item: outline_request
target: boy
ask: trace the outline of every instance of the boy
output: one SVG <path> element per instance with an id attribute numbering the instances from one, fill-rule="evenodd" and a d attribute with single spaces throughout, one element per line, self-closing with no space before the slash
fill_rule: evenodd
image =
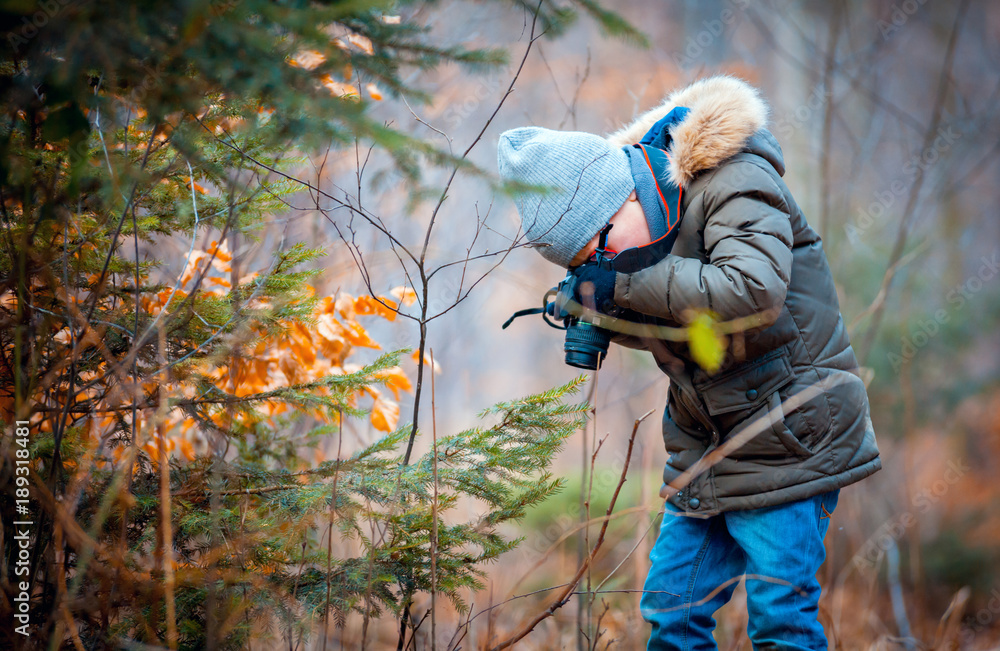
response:
<path id="1" fill-rule="evenodd" d="M 713 613 L 729 600 L 741 576 L 746 577 L 750 638 L 755 648 L 827 649 L 827 641 L 817 616 L 820 587 L 815 576 L 825 557 L 823 541 L 840 490 L 881 468 L 865 390 L 840 312 L 834 284 L 818 234 L 809 226 L 782 179 L 784 164 L 779 144 L 765 128 L 767 108 L 755 89 L 735 77 L 707 78 L 670 95 L 663 104 L 607 138 L 530 127 L 508 131 L 500 136 L 498 158 L 501 177 L 559 189 L 545 196 L 522 194 L 516 200 L 525 234 L 547 260 L 571 269 L 587 261 L 596 247 L 598 234 L 610 220 L 607 247 L 614 251 L 645 245 L 665 236 L 676 237 L 670 253 L 653 265 L 628 274 L 585 265 L 589 293 L 579 299 L 604 311 L 613 304 L 680 326 L 698 310 L 710 310 L 723 320 L 744 319 L 752 328 L 733 334 L 722 367 L 711 375 L 694 363 L 687 343 L 618 335 L 614 342 L 650 351 L 670 382 L 662 432 L 668 457 L 663 474 L 666 508 L 641 603 L 643 617 L 653 625 L 647 649 L 715 649 Z M 671 183 L 682 211 L 664 199 Z M 667 150 L 658 169 L 652 146 Z"/>

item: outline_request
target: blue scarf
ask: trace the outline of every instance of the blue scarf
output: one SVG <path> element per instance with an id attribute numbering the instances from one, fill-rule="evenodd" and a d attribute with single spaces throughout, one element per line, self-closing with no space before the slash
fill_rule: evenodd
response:
<path id="1" fill-rule="evenodd" d="M 667 157 L 661 152 L 668 152 L 671 145 L 670 127 L 682 121 L 687 116 L 689 109 L 685 107 L 676 107 L 654 124 L 638 143 L 623 147 L 630 160 L 631 170 L 635 183 L 637 196 L 646 218 L 652 240 L 656 241 L 671 232 L 676 238 L 676 229 L 680 222 L 679 205 L 680 189 L 667 180 Z"/>

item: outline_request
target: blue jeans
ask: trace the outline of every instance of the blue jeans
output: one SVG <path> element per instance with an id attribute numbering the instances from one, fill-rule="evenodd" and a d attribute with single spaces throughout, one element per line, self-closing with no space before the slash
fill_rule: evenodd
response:
<path id="1" fill-rule="evenodd" d="M 715 627 L 714 613 L 730 599 L 741 576 L 746 578 L 749 637 L 755 649 L 827 650 L 827 640 L 817 617 L 821 589 L 815 575 L 825 559 L 824 537 L 839 497 L 839 489 L 807 499 L 753 510 L 727 512 L 707 518 L 688 517 L 667 502 L 659 536 L 650 556 L 651 564 L 640 603 L 643 618 L 653 625 L 647 651 L 717 649 L 712 633 Z"/>

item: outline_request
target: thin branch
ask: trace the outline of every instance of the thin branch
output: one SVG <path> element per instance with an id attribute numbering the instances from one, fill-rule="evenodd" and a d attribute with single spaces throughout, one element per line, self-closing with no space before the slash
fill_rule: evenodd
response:
<path id="1" fill-rule="evenodd" d="M 879 290 L 875 298 L 869 306 L 863 310 L 853 319 L 848 327 L 848 333 L 852 334 L 859 324 L 869 315 L 882 308 L 888 296 L 889 287 L 899 269 L 906 265 L 919 255 L 923 253 L 930 245 L 930 240 L 925 240 L 922 244 L 899 259 L 887 269 L 881 282 Z"/>
<path id="2" fill-rule="evenodd" d="M 431 650 L 436 651 L 436 603 L 437 569 L 438 525 L 438 462 L 436 423 L 435 386 L 435 372 L 431 371 L 431 405 L 432 427 L 432 468 L 433 488 L 432 515 L 432 528 L 430 542 L 431 584 L 430 596 L 431 600 L 430 614 L 431 620 Z M 431 358 L 434 359 L 433 349 L 430 349 Z"/>
<path id="3" fill-rule="evenodd" d="M 827 50 L 824 67 L 823 81 L 824 95 L 827 99 L 824 104 L 820 168 L 821 189 L 820 204 L 821 209 L 820 226 L 821 239 L 826 241 L 829 230 L 830 212 L 830 169 L 833 110 L 832 90 L 837 48 L 840 34 L 840 28 L 843 16 L 842 1 L 838 0 L 834 4 L 833 8 L 834 16 L 830 24 L 827 42 Z"/>
<path id="4" fill-rule="evenodd" d="M 628 560 L 637 549 L 657 521 L 657 517 L 654 516 L 641 536 L 638 536 L 637 542 L 618 564 L 601 582 L 593 591 L 594 594 L 600 593 L 602 588 Z M 662 515 L 665 511 L 665 503 L 656 514 L 657 516 Z"/>

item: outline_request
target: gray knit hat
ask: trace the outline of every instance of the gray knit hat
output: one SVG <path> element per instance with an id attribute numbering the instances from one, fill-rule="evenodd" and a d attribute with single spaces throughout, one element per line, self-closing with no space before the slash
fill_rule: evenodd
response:
<path id="1" fill-rule="evenodd" d="M 527 240 L 542 245 L 537 249 L 547 260 L 566 268 L 574 257 L 608 222 L 624 203 L 635 186 L 628 157 L 622 149 L 614 147 L 602 137 L 584 132 L 561 132 L 538 127 L 524 127 L 505 131 L 500 136 L 498 146 L 498 165 L 501 178 L 526 184 L 554 187 L 549 194 L 523 193 L 514 197 Z"/>

